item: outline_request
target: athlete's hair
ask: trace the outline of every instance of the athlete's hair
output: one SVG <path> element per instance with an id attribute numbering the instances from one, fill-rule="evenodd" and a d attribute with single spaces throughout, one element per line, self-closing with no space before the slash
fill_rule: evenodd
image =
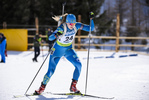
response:
<path id="1" fill-rule="evenodd" d="M 66 22 L 66 17 L 68 14 L 69 13 L 65 13 L 65 14 L 57 16 L 52 17 L 54 20 L 60 23 L 59 25 L 60 25 Z"/>

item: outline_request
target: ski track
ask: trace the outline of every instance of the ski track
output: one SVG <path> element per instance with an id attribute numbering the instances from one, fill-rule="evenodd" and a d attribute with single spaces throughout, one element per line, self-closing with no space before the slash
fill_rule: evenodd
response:
<path id="1" fill-rule="evenodd" d="M 87 94 L 103 97 L 116 97 L 112 100 L 148 100 L 149 98 L 149 56 L 141 55 L 136 56 L 132 57 L 127 57 L 119 58 L 119 55 L 128 55 L 133 53 L 125 53 L 123 52 L 115 53 L 114 58 L 104 58 L 113 54 L 113 52 L 99 52 L 91 51 L 90 54 L 89 66 L 88 77 L 88 81 Z M 13 51 L 8 51 L 8 56 L 5 64 L 0 63 L 0 100 L 97 100 L 97 98 L 93 98 L 77 96 L 66 96 L 46 94 L 45 95 L 25 97 L 21 98 L 13 98 L 13 95 L 23 95 L 26 91 L 31 82 L 36 74 L 48 52 L 47 51 L 43 51 L 44 57 L 42 55 L 42 51 L 38 59 L 38 63 L 32 62 L 33 55 L 34 57 L 34 52 L 30 51 L 21 52 Z M 50 80 L 44 92 L 62 93 L 66 93 L 70 91 L 69 90 L 74 69 L 73 65 L 64 58 L 62 58 L 58 64 L 55 72 L 53 76 Z M 87 52 L 83 51 L 78 51 L 77 53 L 82 63 L 82 70 L 81 75 L 78 82 L 77 87 L 82 93 L 85 93 L 86 70 L 87 64 Z M 32 85 L 27 93 L 33 93 L 35 89 L 38 89 L 44 76 L 48 68 L 49 56 L 42 68 Z M 98 59 L 94 59 L 94 57 L 98 57 Z"/>

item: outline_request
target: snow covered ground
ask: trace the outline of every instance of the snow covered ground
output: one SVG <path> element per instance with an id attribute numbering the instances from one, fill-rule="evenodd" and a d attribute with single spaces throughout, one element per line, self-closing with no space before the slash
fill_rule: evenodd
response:
<path id="1" fill-rule="evenodd" d="M 87 94 L 105 97 L 115 97 L 114 100 L 149 100 L 149 56 L 141 55 L 136 56 L 119 58 L 119 55 L 128 55 L 132 53 L 124 53 L 120 52 L 115 54 L 113 58 L 104 58 L 113 54 L 112 52 L 96 52 L 90 51 L 90 57 L 88 77 L 88 81 Z M 8 51 L 8 56 L 5 64 L 0 63 L 0 100 L 97 100 L 93 98 L 80 97 L 76 96 L 61 96 L 46 94 L 47 95 L 18 98 L 13 98 L 13 95 L 21 95 L 25 93 L 32 80 L 36 74 L 41 65 L 43 61 L 42 51 L 37 63 L 33 62 L 32 63 L 32 59 L 34 54 L 32 51 L 20 52 L 12 51 Z M 71 83 L 72 75 L 74 68 L 71 63 L 66 60 L 63 57 L 60 61 L 54 74 L 47 86 L 45 91 L 56 93 L 62 93 L 69 92 L 69 88 Z M 87 64 L 87 52 L 83 51 L 79 51 L 78 54 L 82 63 L 82 71 L 77 86 L 79 90 L 83 93 L 85 93 L 86 70 Z M 45 74 L 47 70 L 48 66 L 48 62 L 49 58 L 48 58 L 45 63 L 40 72 L 36 78 L 28 92 L 29 93 L 33 93 L 35 89 L 38 89 Z M 45 50 L 43 54 L 48 54 Z"/>

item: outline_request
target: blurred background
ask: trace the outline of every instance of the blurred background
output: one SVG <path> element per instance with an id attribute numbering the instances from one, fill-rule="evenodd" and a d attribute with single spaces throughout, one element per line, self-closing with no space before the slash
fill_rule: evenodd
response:
<path id="1" fill-rule="evenodd" d="M 95 15 L 94 21 L 95 23 L 95 31 L 91 34 L 95 37 L 91 39 L 91 48 L 99 50 L 116 50 L 117 47 L 118 50 L 133 51 L 137 51 L 142 52 L 149 53 L 149 0 L 0 0 L 0 29 L 27 29 L 27 35 L 28 33 L 27 42 L 28 42 L 27 46 L 27 50 L 31 50 L 33 45 L 33 38 L 36 33 L 37 26 L 35 25 L 37 24 L 35 19 L 38 18 L 39 32 L 43 34 L 43 39 L 45 39 L 46 32 L 49 27 L 54 31 L 57 27 L 57 22 L 51 18 L 55 15 L 61 15 L 62 13 L 63 4 L 66 3 L 64 13 L 73 13 L 76 17 L 78 21 L 79 14 L 81 17 L 81 22 L 89 25 L 89 11 L 93 11 Z M 85 50 L 89 47 L 86 45 L 88 42 L 88 37 L 80 38 L 83 36 L 87 36 L 88 32 L 81 31 L 78 35 L 80 37 L 76 37 L 75 42 L 75 49 Z M 117 36 L 118 37 L 124 37 L 117 40 Z M 117 42 L 120 44 L 116 46 Z M 104 38 L 106 37 L 112 37 L 110 38 Z M 125 38 L 129 36 L 131 38 Z"/>

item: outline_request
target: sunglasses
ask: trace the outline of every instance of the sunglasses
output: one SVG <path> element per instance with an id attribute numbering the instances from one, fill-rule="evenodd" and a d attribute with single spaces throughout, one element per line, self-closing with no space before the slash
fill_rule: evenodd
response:
<path id="1" fill-rule="evenodd" d="M 73 26 L 77 23 L 69 23 L 69 25 Z"/>

